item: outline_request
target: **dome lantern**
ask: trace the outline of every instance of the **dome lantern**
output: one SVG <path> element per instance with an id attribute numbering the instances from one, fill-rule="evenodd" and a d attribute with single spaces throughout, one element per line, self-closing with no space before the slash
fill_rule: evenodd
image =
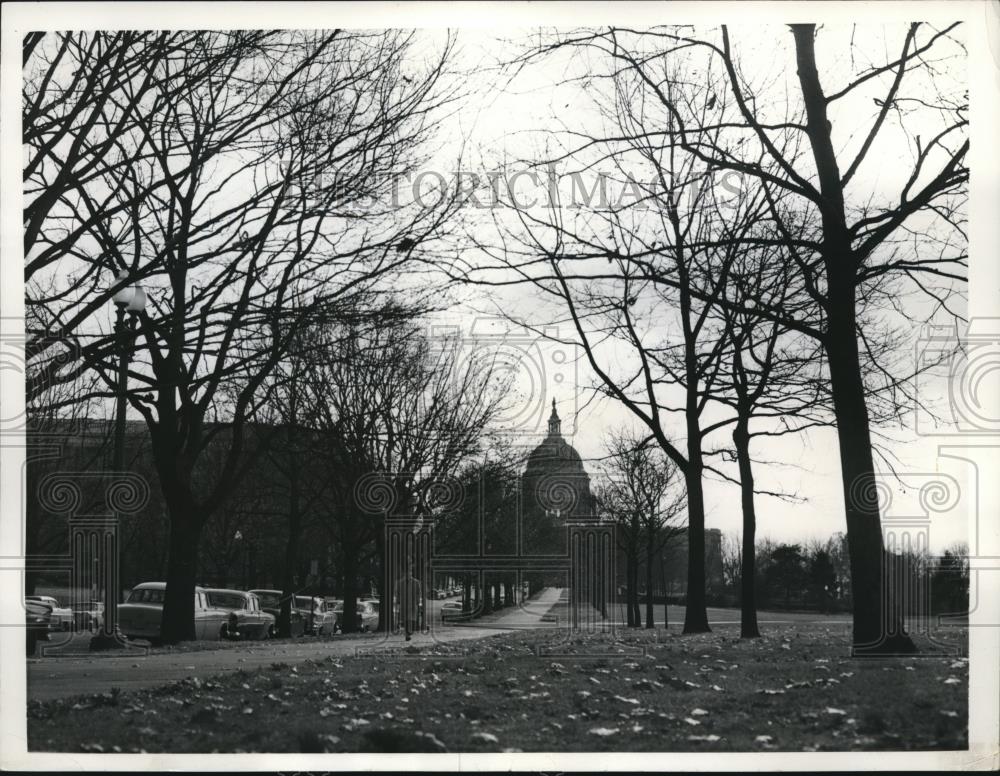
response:
<path id="1" fill-rule="evenodd" d="M 552 411 L 548 423 L 548 431 L 550 436 L 561 436 L 561 421 L 557 413 L 555 400 L 553 397 L 552 404 Z"/>

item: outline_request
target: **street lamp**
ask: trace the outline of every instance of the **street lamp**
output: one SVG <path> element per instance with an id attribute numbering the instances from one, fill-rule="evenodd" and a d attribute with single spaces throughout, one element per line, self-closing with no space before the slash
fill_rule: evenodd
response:
<path id="1" fill-rule="evenodd" d="M 115 333 L 117 342 L 119 362 L 116 390 L 117 395 L 113 471 L 122 471 L 124 464 L 124 444 L 128 365 L 132 355 L 133 335 L 137 315 L 144 310 L 147 298 L 145 290 L 138 284 L 124 286 L 113 295 L 116 311 Z M 123 270 L 116 279 L 116 284 L 128 280 L 128 272 Z"/>
<path id="2" fill-rule="evenodd" d="M 240 530 L 236 530 L 233 536 L 233 540 L 237 548 L 237 553 L 240 563 L 242 589 L 246 589 L 246 556 L 242 542 L 244 537 Z M 228 573 L 229 569 L 227 568 L 226 572 Z"/>
<path id="3" fill-rule="evenodd" d="M 116 404 L 112 471 L 118 473 L 124 469 L 124 445 L 128 366 L 132 353 L 136 316 L 144 310 L 146 302 L 146 292 L 135 283 L 124 286 L 111 296 L 116 307 L 114 334 L 118 358 L 118 365 L 116 385 Z M 117 552 L 118 548 L 117 513 L 112 506 L 110 533 L 113 549 L 108 549 L 107 540 L 100 542 L 104 549 L 104 605 L 105 615 L 103 629 L 91 641 L 91 649 L 121 648 L 125 645 L 118 631 L 117 608 L 119 595 L 118 566 Z M 122 271 L 115 280 L 116 286 L 129 280 L 127 271 Z"/>

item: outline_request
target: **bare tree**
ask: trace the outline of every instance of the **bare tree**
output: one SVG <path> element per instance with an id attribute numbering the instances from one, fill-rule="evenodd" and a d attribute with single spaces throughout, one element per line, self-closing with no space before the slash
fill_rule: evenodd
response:
<path id="1" fill-rule="evenodd" d="M 900 404 L 913 393 L 906 374 L 895 373 L 891 356 L 899 351 L 880 342 L 888 310 L 899 322 L 896 332 L 912 331 L 920 318 L 958 315 L 967 256 L 964 216 L 967 179 L 967 91 L 960 78 L 965 51 L 953 24 L 942 28 L 917 23 L 885 33 L 885 45 L 898 51 L 879 64 L 853 55 L 862 45 L 847 29 L 818 31 L 815 25 L 792 25 L 789 55 L 797 70 L 797 82 L 786 86 L 744 70 L 728 28 L 704 32 L 678 28 L 581 30 L 555 35 L 519 61 L 522 65 L 539 55 L 566 49 L 585 50 L 611 62 L 605 72 L 639 86 L 629 94 L 634 105 L 659 105 L 670 119 L 641 125 L 642 135 L 700 162 L 704 170 L 729 173 L 770 199 L 780 190 L 798 205 L 770 213 L 778 238 L 749 233 L 739 239 L 746 246 L 780 244 L 789 258 L 796 283 L 809 296 L 809 307 L 757 307 L 754 312 L 817 341 L 824 354 L 838 433 L 854 602 L 854 644 L 857 654 L 913 651 L 914 647 L 895 614 L 891 590 L 884 589 L 882 536 L 875 490 L 870 400 L 880 381 Z M 845 44 L 827 48 L 840 58 L 828 71 L 849 75 L 833 88 L 821 82 L 814 40 L 820 33 Z M 874 194 L 865 173 L 890 147 L 901 157 L 894 176 Z M 651 254 L 648 243 L 615 246 L 631 267 L 646 267 Z M 872 111 L 864 132 L 837 125 L 840 106 L 856 115 L 862 104 Z M 708 290 L 694 289 L 690 296 L 741 312 L 747 307 Z M 682 274 L 655 273 L 650 280 L 681 291 L 691 286 Z M 677 79 L 669 63 L 684 62 L 693 77 Z M 606 256 L 607 246 L 592 245 L 577 258 Z M 591 147 L 602 139 L 584 136 L 580 145 Z M 783 214 L 797 211 L 813 217 L 788 219 Z"/>
<path id="2" fill-rule="evenodd" d="M 628 586 L 628 625 L 640 626 L 637 590 L 640 545 L 645 549 L 646 596 L 645 628 L 654 628 L 653 593 L 654 559 L 674 539 L 684 532 L 682 521 L 687 505 L 687 496 L 680 470 L 649 438 L 624 431 L 611 433 L 606 443 L 608 456 L 605 470 L 607 477 L 600 490 L 602 507 L 616 519 L 626 553 Z"/>
<path id="3" fill-rule="evenodd" d="M 723 203 L 724 192 L 711 185 L 712 171 L 680 147 L 680 125 L 659 104 L 640 98 L 644 83 L 626 68 L 605 72 L 589 67 L 581 77 L 607 127 L 567 130 L 566 151 L 547 157 L 545 167 L 571 162 L 577 170 L 563 175 L 574 193 L 587 188 L 579 170 L 593 174 L 594 187 L 588 200 L 564 202 L 561 188 L 551 185 L 547 207 L 525 207 L 512 191 L 513 222 L 499 222 L 503 238 L 499 247 L 481 246 L 488 260 L 476 266 L 456 266 L 454 271 L 463 281 L 483 284 L 531 283 L 562 310 L 596 379 L 595 391 L 619 402 L 640 420 L 685 478 L 688 503 L 688 572 L 684 633 L 709 631 L 705 599 L 704 477 L 712 468 L 708 437 L 736 422 L 732 417 L 716 420 L 709 409 L 720 390 L 730 349 L 719 307 L 730 285 L 730 274 L 740 255 L 740 241 L 770 242 L 765 225 L 769 206 L 761 191 Z M 661 76 L 674 99 L 685 101 L 695 111 L 694 98 L 681 87 L 694 77 L 680 64 L 660 59 Z M 620 196 L 604 200 L 604 185 L 618 186 Z M 726 218 L 732 234 L 721 234 L 719 218 Z M 601 78 L 610 83 L 603 91 L 593 85 Z"/>
<path id="4" fill-rule="evenodd" d="M 449 484 L 456 472 L 477 452 L 484 434 L 500 409 L 505 388 L 502 375 L 488 362 L 464 359 L 459 340 L 432 341 L 415 322 L 399 319 L 365 331 L 353 328 L 336 335 L 324 357 L 312 360 L 303 393 L 310 422 L 320 437 L 334 507 L 331 511 L 344 571 L 345 632 L 355 627 L 353 616 L 357 593 L 356 572 L 366 547 L 370 546 L 382 571 L 384 592 L 392 590 L 390 575 L 396 572 L 386 564 L 384 517 L 409 517 L 415 522 L 431 520 L 437 510 L 451 505 Z M 380 611 L 382 627 L 388 627 L 388 601 Z"/>
<path id="5" fill-rule="evenodd" d="M 129 404 L 147 421 L 158 475 L 171 518 L 170 557 L 162 634 L 167 641 L 193 637 L 193 590 L 200 530 L 247 470 L 243 428 L 254 407 L 266 398 L 266 379 L 305 326 L 351 314 L 395 275 L 421 243 L 437 234 L 450 212 L 450 203 L 394 202 L 384 182 L 413 168 L 450 95 L 444 82 L 450 39 L 435 60 L 414 56 L 412 32 L 204 32 L 195 34 L 161 63 L 150 93 L 130 115 L 136 120 L 128 133 L 112 131 L 110 156 L 126 157 L 121 179 L 100 175 L 91 186 L 105 198 L 84 229 L 95 250 L 77 258 L 86 272 L 94 265 L 127 269 L 149 289 L 151 308 L 137 317 L 140 350 L 130 377 Z M 100 322 L 91 314 L 73 330 L 90 337 L 73 369 L 100 374 L 112 396 L 117 386 L 112 365 L 114 340 L 100 332 Z M 195 482 L 200 455 L 220 433 L 227 440 L 225 461 L 214 482 Z M 77 292 L 70 303 L 80 316 L 88 303 Z M 180 71 L 179 82 L 165 76 Z M 73 125 L 71 137 L 85 131 Z"/>
<path id="6" fill-rule="evenodd" d="M 687 151 L 720 169 L 733 170 L 765 187 L 781 187 L 818 213 L 823 226 L 816 239 L 805 240 L 785 221 L 785 241 L 799 274 L 811 292 L 822 319 L 821 326 L 806 325 L 779 307 L 772 314 L 820 342 L 826 355 L 840 448 L 854 599 L 854 642 L 857 653 L 911 651 L 915 648 L 898 621 L 885 614 L 895 611 L 891 590 L 883 592 L 883 545 L 874 486 L 874 465 L 862 354 L 869 346 L 870 322 L 858 316 L 859 299 L 876 297 L 911 321 L 914 307 L 904 308 L 891 297 L 904 297 L 903 283 L 928 296 L 933 308 L 951 312 L 956 282 L 964 281 L 966 260 L 963 210 L 968 172 L 964 162 L 969 143 L 964 137 L 968 96 L 960 82 L 947 74 L 943 61 L 964 58 L 964 48 L 954 36 L 954 25 L 941 29 L 914 23 L 904 30 L 895 56 L 884 63 L 859 68 L 842 87 L 826 93 L 817 68 L 815 25 L 792 26 L 799 93 L 787 95 L 795 114 L 778 136 L 802 136 L 812 154 L 812 169 L 804 158 L 787 157 L 771 138 L 772 130 L 751 84 L 742 74 L 726 27 L 715 40 L 669 35 L 678 45 L 699 45 L 725 74 L 714 86 L 731 94 L 734 118 L 745 138 L 766 155 L 766 163 L 716 141 L 716 116 L 706 123 L 700 115 L 691 113 L 650 84 L 684 127 L 682 143 Z M 912 155 L 911 169 L 899 179 L 897 196 L 857 205 L 850 185 L 876 146 L 896 139 L 907 145 Z M 867 132 L 845 152 L 836 150 L 839 141 L 831 117 L 831 105 L 845 98 L 874 102 L 876 108 Z M 912 112 L 928 123 L 923 137 L 910 127 Z M 629 66 L 645 73 L 642 62 L 627 56 Z M 927 86 L 935 96 L 932 104 L 926 104 Z"/>

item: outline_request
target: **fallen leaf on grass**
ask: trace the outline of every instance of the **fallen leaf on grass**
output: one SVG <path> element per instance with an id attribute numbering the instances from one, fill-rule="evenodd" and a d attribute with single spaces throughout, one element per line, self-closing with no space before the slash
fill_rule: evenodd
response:
<path id="1" fill-rule="evenodd" d="M 619 733 L 619 728 L 614 728 L 599 727 L 597 728 L 593 728 L 589 730 L 589 734 L 598 736 L 605 737 L 611 736 Z"/>
<path id="2" fill-rule="evenodd" d="M 846 711 L 844 710 L 832 707 L 826 707 L 825 713 L 831 715 L 846 715 Z"/>
<path id="3" fill-rule="evenodd" d="M 477 732 L 472 734 L 471 738 L 475 739 L 490 743 L 499 743 L 499 739 L 496 735 L 486 732 Z"/>
<path id="4" fill-rule="evenodd" d="M 945 716 L 955 718 L 953 717 L 958 717 L 958 712 L 951 710 L 940 710 L 940 714 Z"/>
<path id="5" fill-rule="evenodd" d="M 638 699 L 632 698 L 627 698 L 619 695 L 615 695 L 614 699 L 627 704 L 638 705 L 639 703 Z"/>
<path id="6" fill-rule="evenodd" d="M 948 678 L 944 680 L 944 684 L 960 684 L 961 680 L 955 677 L 948 677 Z"/>
<path id="7" fill-rule="evenodd" d="M 248 706 L 242 709 L 242 713 L 245 715 L 252 715 L 254 712 L 253 708 Z"/>
<path id="8" fill-rule="evenodd" d="M 689 717 L 683 719 L 688 724 L 693 726 L 697 726 L 701 724 L 699 721 Z"/>
<path id="9" fill-rule="evenodd" d="M 764 744 L 769 744 L 773 742 L 773 737 L 769 735 L 759 735 L 755 737 L 755 743 Z"/>
<path id="10" fill-rule="evenodd" d="M 757 691 L 758 694 L 771 695 L 778 695 L 785 694 L 785 689 L 762 689 Z"/>
<path id="11" fill-rule="evenodd" d="M 689 741 L 706 742 L 716 742 L 720 740 L 720 736 L 713 734 L 703 736 L 697 735 L 688 736 L 687 739 Z"/>
<path id="12" fill-rule="evenodd" d="M 710 714 L 708 711 L 700 708 L 696 708 L 691 711 L 691 716 L 702 716 Z"/>

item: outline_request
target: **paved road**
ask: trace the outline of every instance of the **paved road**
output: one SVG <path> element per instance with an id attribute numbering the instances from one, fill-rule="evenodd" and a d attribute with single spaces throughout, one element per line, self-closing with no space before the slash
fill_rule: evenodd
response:
<path id="1" fill-rule="evenodd" d="M 288 642 L 219 645 L 219 649 L 184 652 L 144 654 L 130 651 L 109 656 L 85 656 L 32 658 L 27 661 L 27 698 L 32 699 L 51 699 L 87 693 L 104 692 L 115 686 L 125 690 L 149 688 L 190 676 L 204 677 L 240 669 L 248 670 L 280 662 L 292 664 L 307 660 L 335 656 L 398 651 L 407 646 L 430 647 L 437 643 L 479 638 L 521 629 L 556 626 L 549 612 L 566 601 L 564 591 L 556 587 L 543 590 L 522 608 L 500 614 L 486 621 L 468 625 L 441 625 L 439 621 L 432 621 L 432 632 L 416 634 L 408 644 L 401 635 L 367 634 L 323 640 L 304 639 Z"/>

